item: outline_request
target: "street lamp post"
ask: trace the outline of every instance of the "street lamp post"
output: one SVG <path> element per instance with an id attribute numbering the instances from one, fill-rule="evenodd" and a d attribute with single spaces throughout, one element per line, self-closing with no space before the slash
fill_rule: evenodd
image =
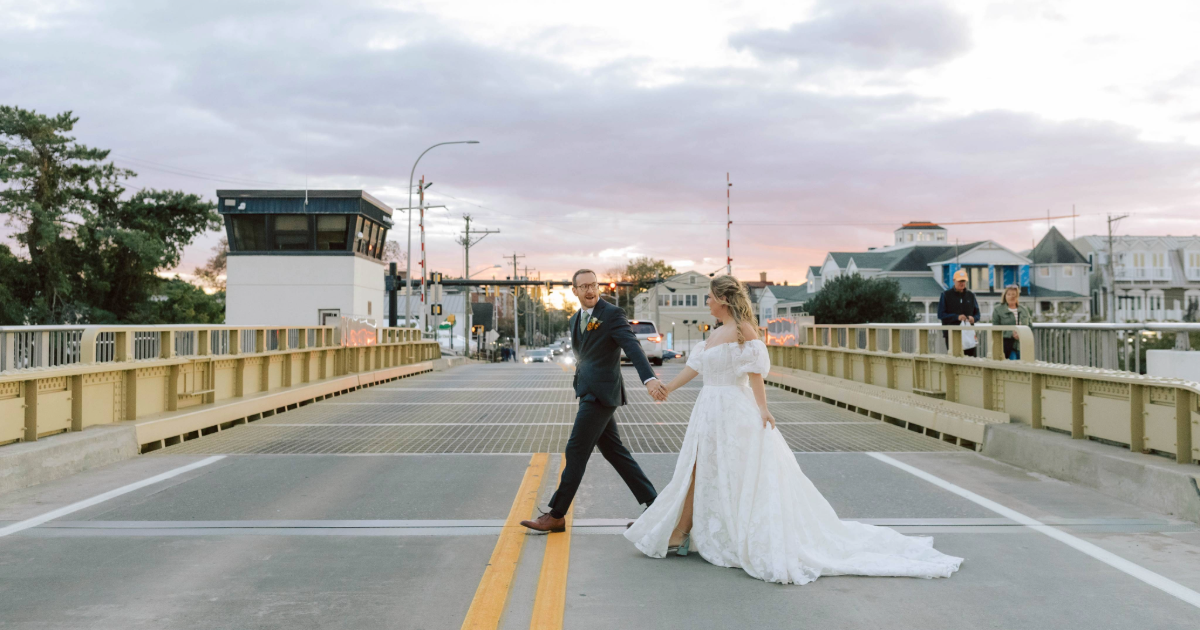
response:
<path id="1" fill-rule="evenodd" d="M 406 212 L 408 216 L 407 229 L 406 276 L 405 282 L 406 292 L 405 326 L 409 326 L 411 318 L 411 301 L 412 291 L 411 272 L 412 218 L 412 193 L 415 170 L 421 158 L 432 149 L 442 145 L 455 144 L 478 144 L 478 141 L 455 141 L 439 143 L 431 146 L 421 153 L 415 162 L 410 173 L 410 180 L 408 190 L 408 203 Z M 424 284 L 424 276 L 421 280 Z"/>

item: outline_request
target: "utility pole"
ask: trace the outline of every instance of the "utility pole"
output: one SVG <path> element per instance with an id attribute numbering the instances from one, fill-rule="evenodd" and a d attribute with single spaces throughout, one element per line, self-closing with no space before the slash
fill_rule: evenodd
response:
<path id="1" fill-rule="evenodd" d="M 514 307 L 513 311 L 514 333 L 513 337 L 514 341 L 514 356 L 519 360 L 520 337 L 519 334 L 519 297 L 520 287 L 516 285 L 512 286 Z M 517 260 L 521 258 L 525 258 L 525 255 L 519 255 L 514 252 L 512 256 L 513 271 L 512 280 L 518 280 L 518 267 Z"/>
<path id="2" fill-rule="evenodd" d="M 465 224 L 465 229 L 460 242 L 464 247 L 464 279 L 470 279 L 469 249 L 490 234 L 499 233 L 501 230 L 472 230 L 470 226 L 471 218 L 470 214 L 464 214 Z M 470 299 L 470 286 L 464 286 L 464 326 L 464 333 L 465 349 L 469 355 L 472 320 L 472 307 Z M 472 240 L 472 234 L 482 234 L 478 239 Z M 450 334 L 453 336 L 453 329 Z"/>
<path id="3" fill-rule="evenodd" d="M 1110 214 L 1107 218 L 1107 240 L 1108 244 L 1107 261 L 1108 274 L 1109 278 L 1108 285 L 1108 298 L 1106 301 L 1107 315 L 1105 319 L 1110 322 L 1116 322 L 1115 305 L 1116 307 L 1115 282 L 1114 255 L 1114 248 L 1113 227 L 1115 223 L 1129 216 L 1128 214 L 1115 217 Z"/>
<path id="4" fill-rule="evenodd" d="M 421 257 L 420 263 L 421 283 L 421 309 L 420 319 L 422 323 L 421 330 L 427 331 L 428 315 L 425 311 L 428 309 L 427 294 L 427 277 L 424 220 L 425 206 L 425 179 L 424 174 L 420 180 L 419 211 L 420 251 Z M 412 299 L 410 296 L 406 296 L 406 300 Z M 406 321 L 406 327 L 410 323 Z"/>
<path id="5" fill-rule="evenodd" d="M 732 224 L 730 210 L 730 191 L 732 184 L 730 181 L 730 175 L 727 171 L 727 228 L 726 232 L 727 242 L 727 263 L 726 267 L 727 275 L 732 275 L 732 269 L 731 264 L 732 262 L 730 241 L 731 243 L 731 226 Z"/>
<path id="6" fill-rule="evenodd" d="M 537 343 L 535 338 L 538 319 L 536 315 L 536 308 L 534 296 L 536 291 L 527 291 L 527 293 L 530 297 L 530 309 L 527 315 L 529 323 L 528 329 L 530 338 L 530 347 Z M 525 264 L 525 275 L 522 277 L 526 280 L 529 279 L 530 268 Z"/>

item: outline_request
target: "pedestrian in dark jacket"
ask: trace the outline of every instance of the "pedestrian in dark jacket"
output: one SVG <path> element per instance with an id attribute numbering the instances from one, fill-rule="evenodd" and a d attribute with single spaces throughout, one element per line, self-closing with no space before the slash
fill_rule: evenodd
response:
<path id="1" fill-rule="evenodd" d="M 980 311 L 976 297 L 967 287 L 968 276 L 966 270 L 960 269 L 953 274 L 953 287 L 944 291 L 939 300 L 938 315 L 942 325 L 953 326 L 958 326 L 964 323 L 974 324 L 980 319 Z M 976 356 L 976 348 L 963 351 L 966 356 Z M 943 335 L 948 344 L 948 331 L 944 331 Z"/>

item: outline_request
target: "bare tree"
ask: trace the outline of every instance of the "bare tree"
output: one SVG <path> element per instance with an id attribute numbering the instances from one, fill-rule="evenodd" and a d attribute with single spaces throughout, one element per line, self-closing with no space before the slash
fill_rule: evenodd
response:
<path id="1" fill-rule="evenodd" d="M 208 261 L 205 266 L 195 268 L 194 275 L 203 286 L 222 292 L 226 290 L 226 286 L 228 243 L 226 237 L 222 237 L 218 243 L 212 250 L 214 254 Z"/>

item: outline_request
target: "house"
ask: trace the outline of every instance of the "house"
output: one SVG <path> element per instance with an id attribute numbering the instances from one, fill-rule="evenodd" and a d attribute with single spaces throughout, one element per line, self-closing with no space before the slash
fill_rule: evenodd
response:
<path id="1" fill-rule="evenodd" d="M 791 315 L 803 315 L 807 314 L 804 303 L 816 293 L 810 293 L 807 282 L 796 286 L 776 285 L 770 286 L 765 288 L 758 304 L 758 316 L 761 326 L 773 318 Z"/>
<path id="2" fill-rule="evenodd" d="M 952 275 L 961 268 L 968 273 L 968 286 L 979 299 L 982 321 L 988 321 L 1006 286 L 1018 285 L 1023 299 L 1036 301 L 1039 318 L 1066 321 L 1082 321 L 1088 318 L 1087 296 L 1080 285 L 1070 284 L 1068 273 L 1079 273 L 1082 255 L 1053 228 L 1038 246 L 1027 255 L 1013 251 L 994 241 L 986 240 L 967 243 L 951 243 L 946 228 L 926 221 L 912 221 L 895 230 L 894 244 L 861 252 L 830 252 L 822 265 L 810 267 L 805 285 L 809 294 L 815 294 L 827 283 L 841 276 L 855 274 L 868 278 L 892 278 L 910 298 L 919 322 L 936 323 L 940 296 L 952 283 Z M 774 312 L 778 317 L 781 304 L 774 304 Z"/>
<path id="3" fill-rule="evenodd" d="M 1144 236 L 1116 236 L 1112 238 L 1113 257 L 1110 269 L 1108 236 L 1081 236 L 1072 242 L 1089 264 L 1088 289 L 1092 311 L 1103 321 L 1130 322 L 1163 321 L 1195 321 L 1200 307 L 1200 237 Z"/>
<path id="4" fill-rule="evenodd" d="M 1047 234 L 1027 255 L 1031 261 L 1033 274 L 1029 296 L 1032 303 L 1031 309 L 1037 319 L 1056 321 L 1088 321 L 1093 311 L 1085 298 L 1089 294 L 1087 273 L 1090 265 L 1086 257 L 1061 234 L 1053 225 Z"/>
<path id="5" fill-rule="evenodd" d="M 700 331 L 700 324 L 708 324 L 711 328 L 717 324 L 709 312 L 708 297 L 711 281 L 710 276 L 694 271 L 687 271 L 662 280 L 634 298 L 634 320 L 652 320 L 667 342 L 666 347 L 687 352 L 706 335 Z"/>

